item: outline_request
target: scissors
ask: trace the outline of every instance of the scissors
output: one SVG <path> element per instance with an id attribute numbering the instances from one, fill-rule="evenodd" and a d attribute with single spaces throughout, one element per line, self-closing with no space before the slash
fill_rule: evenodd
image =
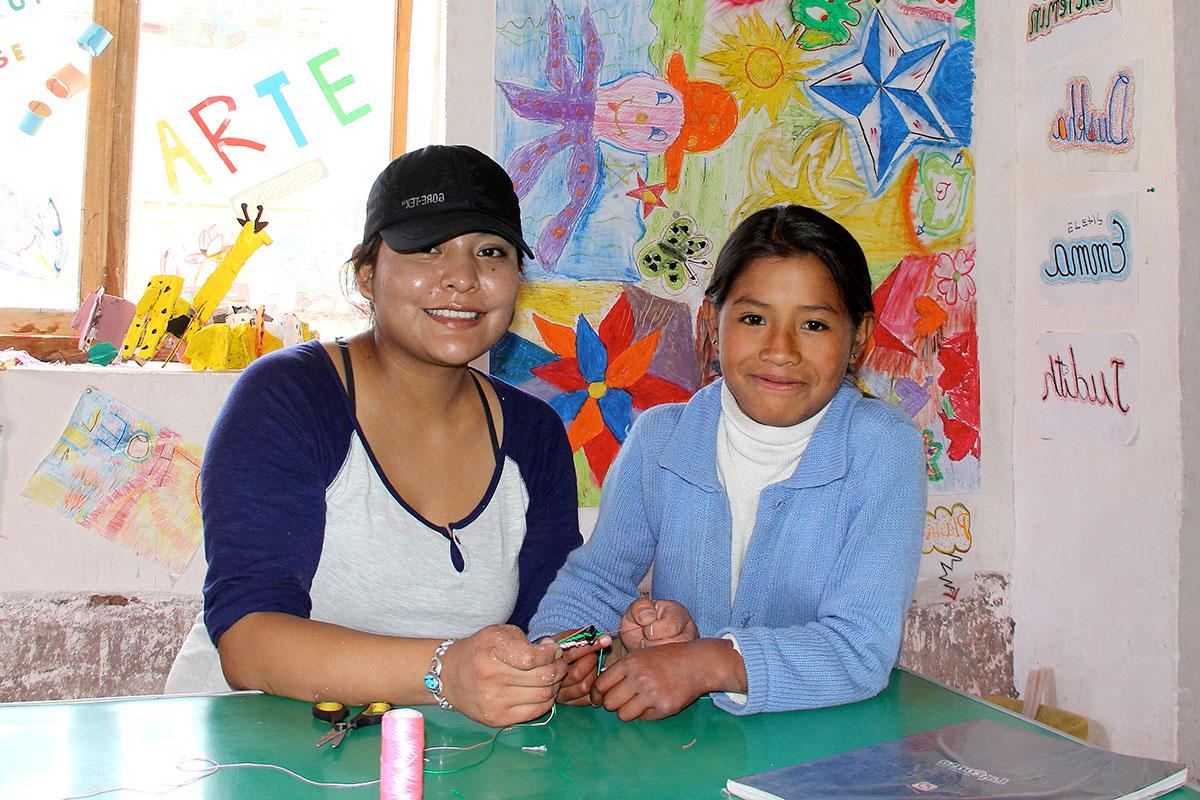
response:
<path id="1" fill-rule="evenodd" d="M 362 727 L 381 724 L 382 716 L 393 707 L 385 702 L 375 702 L 366 706 L 347 722 L 349 711 L 342 703 L 330 701 L 316 702 L 312 707 L 312 714 L 314 718 L 331 723 L 332 728 L 317 741 L 316 747 L 320 747 L 329 741 L 335 749 L 339 747 L 350 730 Z"/>

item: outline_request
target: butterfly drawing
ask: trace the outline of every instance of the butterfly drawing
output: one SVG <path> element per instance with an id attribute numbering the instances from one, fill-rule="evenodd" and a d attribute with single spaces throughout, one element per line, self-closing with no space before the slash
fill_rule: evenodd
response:
<path id="1" fill-rule="evenodd" d="M 699 233 L 696 221 L 688 216 L 679 216 L 666 226 L 655 241 L 651 242 L 638 253 L 637 262 L 640 273 L 648 280 L 661 278 L 668 291 L 678 294 L 690 284 L 694 285 L 698 283 L 697 269 L 709 269 L 712 265 L 705 256 L 712 248 L 711 239 Z"/>

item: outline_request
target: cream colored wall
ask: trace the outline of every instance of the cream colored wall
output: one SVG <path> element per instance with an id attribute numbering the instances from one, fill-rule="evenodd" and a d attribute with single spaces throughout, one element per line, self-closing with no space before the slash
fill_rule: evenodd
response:
<path id="1" fill-rule="evenodd" d="M 992 121 L 1018 133 L 1023 144 L 1017 164 L 1017 224 L 1012 241 L 1018 276 L 1015 288 L 1015 416 L 1013 458 L 1016 519 L 1012 591 L 1017 675 L 1039 665 L 1054 668 L 1057 705 L 1097 720 L 1114 750 L 1148 755 L 1174 756 L 1177 751 L 1179 704 L 1181 497 L 1186 488 L 1181 470 L 1180 232 L 1175 130 L 1176 70 L 1172 16 L 1163 3 L 1123 3 L 1125 34 L 1069 56 L 1064 61 L 1082 68 L 1111 56 L 1143 60 L 1144 72 L 1135 91 L 1135 114 L 1140 117 L 1140 168 L 1135 172 L 1047 173 L 1036 160 L 1047 121 L 1032 113 L 1044 73 L 1018 58 L 1014 112 Z M 1136 232 L 1147 260 L 1138 282 L 1139 302 L 1126 306 L 1036 306 L 1036 266 L 1045 259 L 1045 242 L 1033 236 L 1038 201 L 1068 194 L 1103 194 L 1135 190 L 1141 199 Z M 1040 440 L 1034 428 L 1044 366 L 1035 342 L 1044 331 L 1126 331 L 1140 341 L 1141 432 L 1131 447 Z M 1026 3 L 1010 2 L 1007 24 L 1020 48 Z"/>
<path id="2" fill-rule="evenodd" d="M 1181 396 L 1194 402 L 1182 402 L 1183 503 L 1178 558 L 1181 570 L 1178 606 L 1179 678 L 1179 756 L 1190 764 L 1194 780 L 1200 780 L 1200 611 L 1200 512 L 1200 410 L 1193 399 L 1200 396 L 1200 254 L 1184 244 L 1192 239 L 1181 232 L 1179 247 L 1180 290 L 1179 295 L 1179 384 Z M 1176 103 L 1174 127 L 1178 135 L 1176 151 L 1178 183 L 1178 212 L 1182 229 L 1200 219 L 1200 144 L 1200 104 L 1193 102 Z M 1175 84 L 1177 97 L 1192 97 L 1200 70 L 1200 50 L 1194 46 L 1200 26 L 1200 4 L 1192 0 L 1174 0 Z"/>

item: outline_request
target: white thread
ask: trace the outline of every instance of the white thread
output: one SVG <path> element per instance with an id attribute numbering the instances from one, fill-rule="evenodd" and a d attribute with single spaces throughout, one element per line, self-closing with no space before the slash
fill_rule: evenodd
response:
<path id="1" fill-rule="evenodd" d="M 331 783 L 314 781 L 285 768 L 277 765 L 247 762 L 222 764 L 206 757 L 192 757 L 177 762 L 176 769 L 185 772 L 197 772 L 197 775 L 181 783 L 169 785 L 165 784 L 159 785 L 166 788 L 142 788 L 127 786 L 117 786 L 64 797 L 60 800 L 80 800 L 120 791 L 160 795 L 168 793 L 216 774 L 220 769 L 245 768 L 258 768 L 274 770 L 285 773 L 305 783 L 315 786 L 327 788 L 357 788 L 379 784 L 380 780 L 376 780 L 354 783 Z M 184 766 L 193 762 L 198 762 L 204 766 L 198 769 Z"/>
<path id="2" fill-rule="evenodd" d="M 523 727 L 539 727 L 547 725 L 552 721 L 555 715 L 556 706 L 551 706 L 548 717 L 544 720 L 539 722 L 521 723 L 510 725 L 498 730 L 488 739 L 466 747 L 449 746 L 425 747 L 425 761 L 430 762 L 429 753 L 436 751 L 450 751 L 467 752 L 482 747 L 494 744 L 499 735 Z M 451 769 L 432 769 L 427 765 L 424 771 L 431 774 L 443 774 L 449 772 L 458 772 L 478 765 L 487 760 L 493 752 L 490 748 L 485 755 L 477 761 L 462 767 L 458 767 Z"/>
<path id="3" fill-rule="evenodd" d="M 142 794 L 163 795 L 212 776 L 222 769 L 255 768 L 279 771 L 310 785 L 325 788 L 358 788 L 381 784 L 381 779 L 352 783 L 338 783 L 314 781 L 278 765 L 249 762 L 223 764 L 206 757 L 190 757 L 176 762 L 176 769 L 185 772 L 197 772 L 195 776 L 177 784 L 158 784 L 159 788 L 142 788 L 130 786 L 117 786 L 93 790 L 83 793 L 64 796 L 59 800 L 82 800 L 116 792 L 130 792 Z M 539 722 L 514 724 L 498 730 L 487 740 L 465 747 L 444 746 L 423 748 L 422 752 L 426 754 L 432 751 L 468 751 L 494 743 L 499 735 L 523 727 L 539 727 L 548 725 L 556 715 L 553 705 L 547 718 Z M 483 758 L 472 764 L 448 771 L 457 772 L 475 766 L 490 757 L 491 751 Z M 185 766 L 195 762 L 201 765 L 198 769 Z M 436 775 L 439 771 L 426 768 L 422 770 Z M 416 796 L 421 797 L 419 788 Z M 423 761 L 431 760 L 426 756 Z"/>

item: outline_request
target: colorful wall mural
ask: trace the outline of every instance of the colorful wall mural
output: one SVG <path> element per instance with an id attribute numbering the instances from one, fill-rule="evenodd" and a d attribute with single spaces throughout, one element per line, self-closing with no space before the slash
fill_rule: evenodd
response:
<path id="1" fill-rule="evenodd" d="M 925 433 L 931 492 L 960 493 L 979 489 L 980 427 L 974 264 L 972 124 L 974 33 L 974 0 L 497 0 L 495 153 L 512 175 L 537 259 L 528 266 L 514 326 L 490 356 L 493 373 L 547 400 L 561 415 L 576 457 L 581 503 L 595 505 L 605 475 L 634 418 L 653 404 L 684 400 L 714 376 L 711 353 L 696 335 L 696 321 L 711 263 L 733 227 L 748 214 L 778 203 L 797 203 L 818 208 L 846 225 L 864 246 L 872 274 L 878 327 L 856 378 L 863 388 L 902 407 Z"/>

